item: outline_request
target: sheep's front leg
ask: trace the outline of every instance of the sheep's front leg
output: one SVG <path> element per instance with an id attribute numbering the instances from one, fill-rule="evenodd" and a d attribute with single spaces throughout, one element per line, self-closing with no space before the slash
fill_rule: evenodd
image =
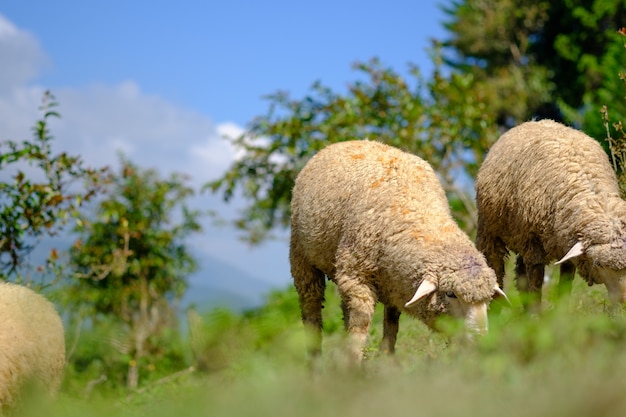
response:
<path id="1" fill-rule="evenodd" d="M 363 350 L 367 341 L 370 326 L 375 309 L 376 297 L 374 291 L 367 285 L 361 282 L 358 277 L 337 273 L 336 278 L 337 285 L 344 304 L 346 326 L 349 336 L 349 351 L 350 361 L 356 364 L 361 363 L 363 356 Z"/>
<path id="2" fill-rule="evenodd" d="M 393 354 L 395 351 L 395 347 L 399 325 L 400 310 L 392 306 L 385 306 L 384 310 L 383 337 L 380 346 L 380 351 L 387 354 Z"/>

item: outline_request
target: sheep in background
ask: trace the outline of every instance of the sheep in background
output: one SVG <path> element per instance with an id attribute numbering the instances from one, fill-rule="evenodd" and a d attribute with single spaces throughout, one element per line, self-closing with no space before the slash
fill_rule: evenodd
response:
<path id="1" fill-rule="evenodd" d="M 0 410 L 8 410 L 17 406 L 23 390 L 31 388 L 41 390 L 53 396 L 61 385 L 65 361 L 65 351 L 64 330 L 61 320 L 54 307 L 46 298 L 23 286 L 0 281 Z"/>
<path id="2" fill-rule="evenodd" d="M 601 283 L 606 285 L 611 302 L 615 305 L 626 301 L 626 203 L 621 199 L 617 180 L 607 155 L 598 142 L 581 132 L 550 120 L 543 120 L 524 123 L 506 132 L 491 148 L 477 175 L 476 194 L 478 213 L 477 247 L 484 253 L 490 266 L 495 270 L 499 285 L 503 284 L 505 258 L 509 250 L 518 254 L 516 270 L 517 285 L 520 290 L 532 294 L 532 308 L 537 310 L 540 306 L 545 264 L 559 258 L 560 270 L 559 293 L 569 294 L 576 269 L 589 285 Z"/>
<path id="3" fill-rule="evenodd" d="M 349 141 L 330 145 L 314 156 L 299 173 L 293 188 L 290 254 L 291 271 L 299 298 L 303 323 L 313 337 L 310 351 L 313 355 L 321 351 L 322 312 L 326 277 L 335 282 L 342 299 L 345 325 L 350 337 L 350 356 L 354 362 L 360 362 L 376 303 L 380 301 L 385 306 L 382 351 L 394 352 L 400 313 L 405 312 L 420 319 L 432 328 L 437 317 L 444 312 L 464 317 L 468 328 L 480 333 L 488 331 L 487 306 L 497 288 L 495 273 L 487 265 L 483 256 L 452 218 L 444 192 L 434 172 L 428 163 L 418 157 L 383 144 L 371 141 Z"/>

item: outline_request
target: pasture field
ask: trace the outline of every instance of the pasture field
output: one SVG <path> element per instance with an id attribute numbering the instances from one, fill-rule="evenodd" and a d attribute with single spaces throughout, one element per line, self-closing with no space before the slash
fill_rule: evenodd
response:
<path id="1" fill-rule="evenodd" d="M 520 312 L 518 294 L 509 290 L 513 308 L 492 303 L 489 334 L 472 343 L 466 343 L 458 334 L 458 324 L 448 320 L 441 321 L 443 334 L 432 333 L 416 320 L 405 316 L 401 318 L 396 354 L 390 357 L 377 354 L 377 347 L 382 331 L 382 309 L 378 308 L 363 369 L 355 371 L 344 366 L 341 353 L 343 329 L 339 304 L 333 284 L 328 287 L 323 358 L 312 371 L 307 365 L 304 349 L 304 340 L 295 293 L 292 289 L 272 295 L 266 307 L 241 317 L 220 309 L 204 316 L 191 342 L 197 371 L 184 370 L 146 385 L 130 394 L 125 389 L 96 385 L 87 393 L 88 380 L 76 379 L 69 371 L 58 401 L 45 407 L 46 416 L 229 416 L 270 416 L 274 417 L 415 415 L 424 416 L 524 416 L 605 417 L 626 415 L 626 318 L 621 314 L 607 314 L 606 288 L 600 286 L 588 287 L 577 277 L 571 298 L 555 304 L 544 302 L 545 312 L 537 317 Z M 41 415 L 41 408 L 31 406 L 21 412 L 25 415 Z M 547 286 L 546 294 L 550 300 L 553 286 Z"/>

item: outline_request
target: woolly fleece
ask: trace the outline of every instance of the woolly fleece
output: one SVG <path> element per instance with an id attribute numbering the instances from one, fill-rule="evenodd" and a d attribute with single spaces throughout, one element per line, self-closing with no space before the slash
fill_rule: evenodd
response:
<path id="1" fill-rule="evenodd" d="M 52 395 L 56 393 L 61 383 L 65 362 L 65 346 L 63 324 L 52 303 L 42 296 L 23 286 L 1 282 L 0 288 L 0 407 L 4 410 L 11 409 L 18 403 L 21 391 L 27 385 L 32 384 Z"/>
<path id="2" fill-rule="evenodd" d="M 418 157 L 374 141 L 348 141 L 330 145 L 314 156 L 301 171 L 296 180 L 292 199 L 291 240 L 290 251 L 291 271 L 300 299 L 303 321 L 317 331 L 322 330 L 321 314 L 326 276 L 337 284 L 344 303 L 344 318 L 349 332 L 366 333 L 377 301 L 385 304 L 385 325 L 382 348 L 393 351 L 397 329 L 397 318 L 403 310 L 433 327 L 436 316 L 452 311 L 451 304 L 458 300 L 444 296 L 449 291 L 465 303 L 488 303 L 493 295 L 496 282 L 495 274 L 487 265 L 483 256 L 452 218 L 444 192 L 434 172 L 428 163 Z M 404 307 L 425 277 L 438 285 L 438 291 L 408 307 Z"/>
<path id="3" fill-rule="evenodd" d="M 550 120 L 523 123 L 503 134 L 490 150 L 477 176 L 476 184 L 478 219 L 477 247 L 482 251 L 498 276 L 498 281 L 501 287 L 504 275 L 504 260 L 508 250 L 519 253 L 517 275 L 529 274 L 528 290 L 536 292 L 540 299 L 545 264 L 562 257 L 580 240 L 583 244 L 585 253 L 565 263 L 561 271 L 561 281 L 566 273 L 571 280 L 574 266 L 589 285 L 614 280 L 608 283 L 623 286 L 625 281 L 620 276 L 626 266 L 626 203 L 621 199 L 617 180 L 607 155 L 599 143 L 582 132 Z M 606 271 L 614 271 L 608 279 Z"/>

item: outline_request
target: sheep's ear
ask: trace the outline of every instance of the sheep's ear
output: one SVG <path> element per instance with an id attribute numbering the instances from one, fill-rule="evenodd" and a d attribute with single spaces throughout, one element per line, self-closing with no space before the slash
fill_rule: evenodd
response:
<path id="1" fill-rule="evenodd" d="M 437 285 L 433 282 L 427 279 L 424 279 L 418 288 L 415 294 L 410 301 L 405 304 L 405 307 L 408 307 L 415 302 L 437 290 Z"/>
<path id="2" fill-rule="evenodd" d="M 560 264 L 568 260 L 581 255 L 584 253 L 584 247 L 582 242 L 578 241 L 567 253 L 565 256 L 555 263 L 556 264 Z"/>

